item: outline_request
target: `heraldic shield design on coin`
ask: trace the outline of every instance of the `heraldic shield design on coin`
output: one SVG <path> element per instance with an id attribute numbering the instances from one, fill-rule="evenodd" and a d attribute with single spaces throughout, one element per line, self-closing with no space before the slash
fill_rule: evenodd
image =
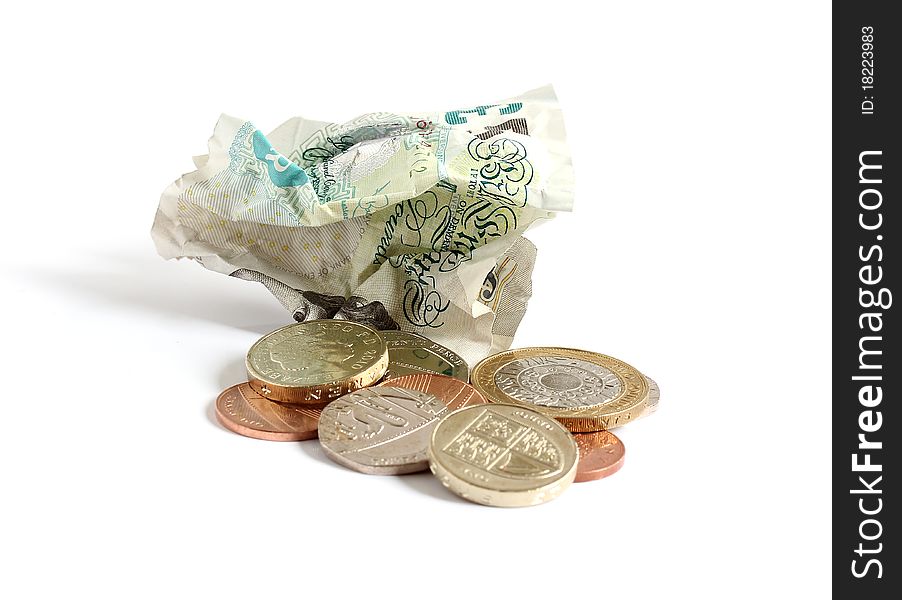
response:
<path id="1" fill-rule="evenodd" d="M 324 409 L 320 418 L 318 432 L 325 453 L 336 462 L 354 470 L 369 474 L 402 474 L 420 471 L 428 469 L 427 448 L 432 431 L 439 418 L 449 412 L 446 404 L 434 395 L 399 387 L 378 386 L 358 390 L 335 400 Z"/>
<path id="2" fill-rule="evenodd" d="M 532 410 L 512 405 L 473 405 L 454 412 L 441 421 L 434 431 L 430 445 L 430 468 L 447 488 L 468 500 L 494 506 L 528 506 L 552 500 L 569 486 L 576 474 L 577 447 L 569 432 L 553 419 Z"/>
<path id="3" fill-rule="evenodd" d="M 502 415 L 485 410 L 482 415 L 442 449 L 445 453 L 486 471 L 504 477 L 516 479 L 532 479 L 546 477 L 560 473 L 563 467 L 563 461 L 560 453 L 554 445 L 542 434 Z"/>

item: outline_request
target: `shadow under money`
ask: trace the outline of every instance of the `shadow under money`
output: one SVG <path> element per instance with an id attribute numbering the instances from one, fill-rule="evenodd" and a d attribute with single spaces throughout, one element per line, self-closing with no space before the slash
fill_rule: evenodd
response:
<path id="1" fill-rule="evenodd" d="M 429 472 L 426 471 L 399 476 L 395 478 L 400 485 L 404 485 L 413 489 L 418 493 L 422 493 L 437 499 L 453 503 L 466 504 L 472 504 L 444 488 L 438 479 Z"/>
<path id="2" fill-rule="evenodd" d="M 319 462 L 327 464 L 334 468 L 341 469 L 348 472 L 349 470 L 328 458 L 323 451 L 318 439 L 305 440 L 300 442 L 295 442 L 299 448 L 303 453 Z"/>
<path id="3" fill-rule="evenodd" d="M 317 439 L 295 442 L 303 453 L 319 462 L 324 463 L 334 468 L 339 469 L 356 477 L 371 478 L 387 478 L 413 489 L 417 492 L 445 501 L 456 503 L 471 504 L 444 488 L 438 480 L 428 471 L 399 475 L 369 475 L 358 473 L 339 464 L 332 460 L 326 455 Z"/>
<path id="4" fill-rule="evenodd" d="M 221 370 L 217 379 L 217 385 L 220 390 L 224 390 L 234 385 L 246 382 L 248 377 L 246 365 L 246 357 L 243 355 L 230 360 Z M 213 404 L 215 407 L 215 398 Z"/>
<path id="5" fill-rule="evenodd" d="M 96 252 L 82 258 L 78 268 L 31 268 L 27 271 L 21 271 L 16 275 L 57 295 L 64 306 L 75 296 L 107 305 L 115 310 L 156 314 L 178 321 L 196 319 L 262 334 L 294 321 L 288 312 L 262 287 L 209 271 L 189 261 L 166 261 L 152 254 L 141 255 L 111 251 L 107 253 Z"/>

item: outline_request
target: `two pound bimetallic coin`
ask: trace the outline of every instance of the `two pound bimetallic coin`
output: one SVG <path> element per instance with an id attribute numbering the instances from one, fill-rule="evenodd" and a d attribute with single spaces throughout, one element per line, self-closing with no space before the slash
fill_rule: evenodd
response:
<path id="1" fill-rule="evenodd" d="M 557 420 L 572 432 L 588 432 L 605 430 L 620 426 L 640 416 L 646 407 L 649 385 L 645 377 L 633 367 L 615 358 L 587 351 L 549 347 L 538 347 L 511 350 L 493 355 L 477 364 L 472 373 L 472 384 L 491 402 L 513 404 L 533 409 Z"/>
<path id="2" fill-rule="evenodd" d="M 322 407 L 338 397 L 376 382 L 384 375 L 388 364 L 388 353 L 386 343 L 377 331 L 367 326 L 348 321 L 325 319 L 292 324 L 269 333 L 256 342 L 249 350 L 246 361 L 249 384 L 254 391 L 272 401 L 316 407 Z"/>
<path id="3" fill-rule="evenodd" d="M 554 499 L 572 483 L 577 471 L 578 450 L 572 435 L 556 421 L 535 411 L 515 405 L 487 404 L 466 407 L 449 414 L 438 423 L 433 432 L 429 447 L 429 468 L 445 487 L 467 500 L 486 505 L 502 507 L 514 507 L 536 505 Z"/>

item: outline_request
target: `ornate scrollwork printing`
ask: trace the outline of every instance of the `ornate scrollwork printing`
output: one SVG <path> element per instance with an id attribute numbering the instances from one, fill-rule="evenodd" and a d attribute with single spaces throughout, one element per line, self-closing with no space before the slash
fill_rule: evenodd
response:
<path id="1" fill-rule="evenodd" d="M 403 230 L 400 237 L 401 244 L 414 248 L 429 248 L 433 250 L 440 250 L 440 241 L 450 219 L 451 210 L 447 204 L 440 204 L 436 191 L 428 190 L 422 194 L 404 203 L 404 223 L 411 234 L 405 237 Z M 433 230 L 428 240 L 428 245 L 424 243 L 423 229 L 428 225 Z"/>
<path id="2" fill-rule="evenodd" d="M 508 138 L 493 138 L 486 140 L 475 138 L 470 141 L 467 149 L 471 157 L 481 163 L 478 168 L 480 192 L 482 198 L 488 197 L 503 204 L 514 206 L 525 206 L 527 202 L 527 186 L 531 183 L 534 173 L 531 162 L 527 158 L 526 147 L 519 141 Z"/>
<path id="3" fill-rule="evenodd" d="M 404 287 L 403 308 L 404 314 L 409 323 L 416 326 L 437 328 L 443 325 L 442 314 L 450 307 L 450 300 L 444 299 L 438 291 L 430 288 L 421 281 L 413 280 L 407 280 Z"/>

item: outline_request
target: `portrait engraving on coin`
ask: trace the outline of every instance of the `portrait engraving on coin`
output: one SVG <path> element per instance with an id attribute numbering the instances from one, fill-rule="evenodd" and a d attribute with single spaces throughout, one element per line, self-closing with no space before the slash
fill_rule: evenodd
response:
<path id="1" fill-rule="evenodd" d="M 281 369 L 301 377 L 308 372 L 320 378 L 332 378 L 343 375 L 349 369 L 358 369 L 363 367 L 365 362 L 376 357 L 377 349 L 355 347 L 355 342 L 345 337 L 331 337 L 326 327 L 310 333 L 297 332 L 275 339 L 268 347 L 269 359 Z M 364 338 L 361 342 L 365 344 L 374 342 Z"/>
<path id="2" fill-rule="evenodd" d="M 502 366 L 494 375 L 495 383 L 500 390 L 512 398 L 543 406 L 558 408 L 575 408 L 601 405 L 621 395 L 624 388 L 620 378 L 610 370 L 601 365 L 577 358 L 554 355 L 515 359 Z"/>
<path id="3" fill-rule="evenodd" d="M 306 322 L 300 326 L 289 326 L 265 336 L 253 347 L 248 357 L 250 366 L 269 379 L 288 384 L 301 384 L 311 382 L 325 382 L 349 377 L 375 363 L 385 351 L 384 344 L 376 332 L 371 329 L 351 323 L 332 320 Z"/>
<path id="4" fill-rule="evenodd" d="M 253 390 L 270 400 L 313 407 L 322 407 L 332 400 L 352 391 L 378 381 L 385 373 L 388 363 L 387 346 L 377 331 L 364 325 L 347 321 L 329 319 L 304 322 L 286 326 L 265 335 L 250 348 L 246 360 L 248 382 Z"/>

